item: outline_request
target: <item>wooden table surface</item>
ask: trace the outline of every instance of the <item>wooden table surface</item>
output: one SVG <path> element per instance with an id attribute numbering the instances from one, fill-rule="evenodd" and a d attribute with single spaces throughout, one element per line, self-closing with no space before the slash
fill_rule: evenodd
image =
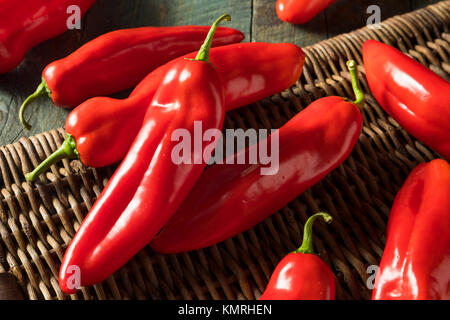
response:
<path id="1" fill-rule="evenodd" d="M 24 130 L 18 120 L 18 110 L 25 97 L 33 92 L 39 83 L 42 70 L 51 61 L 64 57 L 88 41 L 106 32 L 118 29 L 150 25 L 159 26 L 194 24 L 199 25 L 210 25 L 217 17 L 226 12 L 232 15 L 232 21 L 226 25 L 240 30 L 246 34 L 246 41 L 291 42 L 303 47 L 327 38 L 365 26 L 369 15 L 365 12 L 370 5 L 380 6 L 382 20 L 395 15 L 411 11 L 439 1 L 435 0 L 339 0 L 309 23 L 302 26 L 296 26 L 285 23 L 278 19 L 275 10 L 275 0 L 98 0 L 84 18 L 82 30 L 69 31 L 62 35 L 39 45 L 30 51 L 23 63 L 15 70 L 5 75 L 0 75 L 0 145 L 13 143 L 23 136 L 29 136 L 63 126 L 69 110 L 54 107 L 48 97 L 41 97 L 30 107 L 26 114 L 26 119 L 30 119 L 33 128 L 29 131 Z"/>

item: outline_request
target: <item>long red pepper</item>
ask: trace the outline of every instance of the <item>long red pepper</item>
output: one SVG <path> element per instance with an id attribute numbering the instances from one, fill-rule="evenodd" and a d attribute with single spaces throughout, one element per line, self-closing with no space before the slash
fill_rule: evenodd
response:
<path id="1" fill-rule="evenodd" d="M 362 116 L 359 109 L 364 103 L 364 96 L 359 87 L 355 62 L 351 60 L 348 64 L 351 71 L 353 87 L 357 98 L 356 102 L 350 102 L 340 97 L 326 97 L 316 101 L 303 110 L 277 131 L 279 138 L 279 168 L 275 175 L 261 175 L 260 169 L 265 166 L 258 164 L 238 164 L 239 153 L 232 155 L 233 161 L 226 160 L 224 164 L 216 164 L 207 169 L 176 213 L 160 233 L 150 244 L 153 249 L 162 253 L 178 253 L 203 248 L 220 242 L 249 229 L 274 213 L 307 189 L 321 180 L 345 160 L 349 156 L 361 133 L 362 127 Z M 272 139 L 271 137 L 245 149 L 245 160 L 254 152 L 255 145 L 259 151 L 267 145 L 267 151 L 272 149 Z"/>
<path id="2" fill-rule="evenodd" d="M 324 261 L 314 254 L 312 240 L 312 230 L 313 224 L 317 217 L 321 217 L 328 223 L 332 223 L 332 217 L 325 213 L 317 213 L 310 217 L 305 224 L 303 238 L 303 242 L 300 248 L 289 254 L 281 260 L 275 269 L 264 292 L 259 300 L 335 300 L 335 281 L 334 276 L 330 268 Z"/>
<path id="3" fill-rule="evenodd" d="M 448 159 L 450 158 L 450 83 L 437 75 L 426 67 L 392 47 L 374 40 L 367 40 L 363 46 L 363 56 L 366 75 L 371 91 L 381 107 L 412 135 Z"/>
<path id="4" fill-rule="evenodd" d="M 68 134 L 66 141 L 60 148 L 32 172 L 26 176 L 28 180 L 33 181 L 54 163 L 63 158 L 70 158 L 79 157 L 85 165 L 93 167 L 102 167 L 120 161 L 126 154 L 138 132 L 153 96 L 164 77 L 173 65 L 186 58 L 194 58 L 197 53 L 192 53 L 174 60 L 150 73 L 135 89 L 129 98 L 123 100 L 101 97 L 89 99 L 71 112 L 66 121 L 65 129 Z M 276 44 L 264 43 L 241 43 L 211 49 L 210 56 L 211 63 L 217 68 L 225 89 L 225 102 L 227 111 L 252 103 L 290 87 L 299 79 L 305 59 L 305 55 L 301 48 L 289 43 Z"/>
<path id="5" fill-rule="evenodd" d="M 312 19 L 325 9 L 337 0 L 278 0 L 276 4 L 276 9 L 278 17 L 282 20 L 294 24 L 304 24 Z"/>
<path id="6" fill-rule="evenodd" d="M 450 165 L 444 160 L 438 159 L 427 163 L 420 164 L 411 172 L 395 199 L 389 218 L 387 229 L 387 240 L 379 269 L 377 273 L 372 298 L 378 300 L 450 300 Z"/>
<path id="7" fill-rule="evenodd" d="M 145 116 L 144 123 L 129 152 L 97 200 L 80 227 L 65 254 L 60 271 L 59 282 L 62 289 L 68 293 L 74 293 L 77 279 L 72 278 L 72 270 L 74 266 L 79 269 L 80 284 L 84 286 L 94 284 L 104 280 L 112 274 L 148 243 L 174 213 L 205 168 L 207 159 L 202 157 L 207 146 L 214 146 L 215 142 L 202 142 L 199 150 L 196 143 L 198 123 L 204 131 L 211 129 L 221 130 L 224 118 L 224 92 L 220 78 L 214 67 L 209 62 L 209 50 L 215 29 L 221 21 L 231 19 L 229 15 L 223 15 L 213 25 L 203 45 L 195 59 L 184 59 L 172 64 L 157 91 Z M 190 133 L 189 143 L 194 146 L 193 151 L 188 155 L 192 162 L 177 165 L 172 158 L 172 152 L 177 143 L 173 138 L 177 130 Z"/>
<path id="8" fill-rule="evenodd" d="M 73 108 L 91 97 L 107 95 L 133 87 L 148 75 L 153 70 L 171 60 L 196 50 L 200 47 L 209 30 L 209 26 L 177 26 L 173 27 L 146 27 L 131 29 L 123 29 L 104 34 L 86 44 L 65 58 L 50 63 L 44 70 L 42 74 L 42 81 L 35 92 L 26 99 L 22 105 L 19 114 L 20 121 L 28 130 L 32 127 L 24 120 L 24 113 L 30 102 L 42 95 L 48 95 L 56 105 L 67 108 Z M 218 28 L 212 46 L 219 46 L 239 42 L 244 39 L 244 33 L 231 28 Z"/>
<path id="9" fill-rule="evenodd" d="M 4 0 L 0 2 L 0 74 L 9 72 L 19 65 L 29 50 L 36 45 L 44 41 L 57 36 L 68 30 L 67 21 L 70 17 L 70 13 L 67 12 L 69 7 L 75 5 L 79 7 L 82 15 L 96 2 L 94 0 Z"/>

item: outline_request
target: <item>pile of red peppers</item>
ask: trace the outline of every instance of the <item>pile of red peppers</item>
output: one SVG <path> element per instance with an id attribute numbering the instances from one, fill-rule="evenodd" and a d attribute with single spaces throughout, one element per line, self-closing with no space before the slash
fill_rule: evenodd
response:
<path id="1" fill-rule="evenodd" d="M 198 123 L 203 131 L 222 130 L 225 112 L 247 105 L 291 87 L 300 77 L 305 59 L 302 49 L 293 44 L 240 43 L 245 36 L 238 30 L 218 26 L 222 21 L 232 19 L 225 13 L 212 26 L 148 27 L 120 30 L 105 34 L 89 42 L 67 57 L 49 64 L 42 73 L 42 81 L 34 93 L 24 101 L 18 117 L 26 129 L 31 127 L 23 115 L 30 102 L 40 95 L 48 95 L 57 106 L 73 108 L 66 121 L 67 136 L 62 146 L 25 177 L 33 182 L 52 165 L 63 158 L 78 158 L 87 166 L 100 167 L 122 162 L 86 217 L 66 251 L 60 268 L 59 283 L 64 292 L 73 293 L 81 286 L 93 285 L 107 279 L 147 244 L 159 253 L 179 253 L 207 247 L 225 240 L 251 228 L 284 206 L 342 164 L 352 151 L 360 136 L 363 124 L 362 109 L 366 100 L 359 84 L 356 62 L 347 62 L 355 100 L 334 96 L 318 99 L 268 137 L 227 157 L 224 164 L 216 164 L 205 169 L 214 152 L 218 139 L 198 143 L 193 139 L 189 141 L 196 148 L 182 157 L 191 161 L 180 164 L 173 161 L 172 154 L 177 142 L 171 139 L 179 129 L 195 138 Z M 386 245 L 376 278 L 373 299 L 450 299 L 450 165 L 445 159 L 439 159 L 416 166 L 395 198 L 389 219 Z M 373 39 L 363 44 L 364 72 L 372 94 L 383 109 L 405 130 L 444 158 L 450 159 L 450 83 L 396 49 Z M 31 3 L 0 2 L 0 12 L 8 12 L 0 23 L 0 73 L 10 72 L 22 61 L 27 51 L 38 43 L 62 33 L 66 28 L 66 9 L 69 4 L 79 6 L 84 14 L 95 1 L 50 1 L 36 0 Z M 284 257 L 276 268 L 260 300 L 330 300 L 335 299 L 335 280 L 331 268 L 313 252 L 312 225 L 319 216 L 329 223 L 333 220 L 327 213 L 316 213 L 305 222 L 302 247 Z M 277 0 L 276 8 L 280 19 L 292 23 L 305 23 L 336 1 Z M 238 158 L 249 159 L 256 149 L 271 149 L 277 143 L 279 169 L 271 175 L 260 174 L 265 164 L 240 164 Z M 106 96 L 134 86 L 133 92 L 125 99 L 114 99 Z M 82 278 L 74 279 L 74 265 Z"/>

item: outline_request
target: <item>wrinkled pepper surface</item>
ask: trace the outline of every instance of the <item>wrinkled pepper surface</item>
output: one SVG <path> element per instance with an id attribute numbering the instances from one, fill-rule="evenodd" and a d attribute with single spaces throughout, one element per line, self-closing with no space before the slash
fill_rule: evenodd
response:
<path id="1" fill-rule="evenodd" d="M 387 239 L 381 262 L 376 275 L 372 299 L 377 300 L 450 300 L 450 164 L 444 160 L 438 159 L 427 163 L 420 164 L 413 170 L 396 196 L 390 214 L 387 229 Z"/>

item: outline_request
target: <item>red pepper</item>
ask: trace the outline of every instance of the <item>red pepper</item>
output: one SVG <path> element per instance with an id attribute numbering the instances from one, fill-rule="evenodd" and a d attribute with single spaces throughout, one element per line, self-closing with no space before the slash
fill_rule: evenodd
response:
<path id="1" fill-rule="evenodd" d="M 372 298 L 378 300 L 450 300 L 450 165 L 444 160 L 438 159 L 427 163 L 420 164 L 413 170 L 396 196 L 389 218 L 387 229 L 387 240 L 379 269 L 376 276 L 375 285 Z"/>
<path id="2" fill-rule="evenodd" d="M 69 7 L 75 5 L 79 7 L 82 15 L 96 2 L 94 0 L 4 0 L 0 2 L 0 74 L 9 72 L 19 65 L 29 50 L 36 45 L 42 42 L 55 37 L 63 33 L 68 30 L 67 22 L 71 14 L 67 13 Z"/>
<path id="3" fill-rule="evenodd" d="M 71 112 L 67 119 L 65 129 L 69 135 L 61 148 L 52 155 L 31 173 L 26 176 L 28 180 L 33 181 L 52 164 L 60 159 L 79 157 L 85 165 L 93 167 L 102 167 L 120 161 L 125 156 L 138 132 L 146 112 L 155 92 L 170 68 L 186 58 L 194 58 L 196 53 L 192 53 L 175 60 L 157 69 L 146 77 L 135 89 L 128 99 L 123 100 L 101 97 L 89 99 Z M 301 74 L 305 58 L 304 52 L 298 47 L 292 44 L 248 43 L 242 43 L 211 49 L 211 63 L 217 68 L 225 89 L 226 110 L 229 110 L 252 103 L 290 87 L 297 81 Z"/>
<path id="4" fill-rule="evenodd" d="M 230 20 L 230 15 L 224 15 L 213 24 L 206 40 L 195 59 L 191 60 L 184 59 L 172 64 L 157 91 L 145 116 L 144 123 L 129 152 L 95 203 L 74 237 L 65 254 L 60 271 L 59 283 L 62 289 L 69 294 L 75 291 L 71 270 L 73 266 L 79 267 L 80 284 L 84 286 L 94 284 L 104 280 L 123 265 L 148 243 L 174 213 L 203 171 L 206 165 L 202 158 L 198 162 L 198 155 L 202 156 L 206 147 L 214 146 L 215 142 L 211 143 L 202 142 L 199 150 L 194 142 L 193 152 L 188 155 L 193 163 L 176 165 L 171 157 L 174 148 L 178 143 L 172 139 L 176 130 L 186 130 L 195 141 L 198 128 L 194 126 L 199 123 L 205 131 L 211 129 L 221 130 L 224 118 L 224 92 L 219 75 L 209 61 L 209 50 L 215 29 L 222 20 Z"/>
<path id="5" fill-rule="evenodd" d="M 333 273 L 326 263 L 314 254 L 312 242 L 312 227 L 316 218 L 320 216 L 328 223 L 332 223 L 332 217 L 325 213 L 317 213 L 308 219 L 304 227 L 303 242 L 300 248 L 286 256 L 276 267 L 270 279 L 266 289 L 259 300 L 335 300 L 335 281 Z"/>
<path id="6" fill-rule="evenodd" d="M 304 191 L 321 180 L 348 157 L 359 137 L 362 129 L 362 116 L 358 108 L 364 104 L 364 96 L 359 87 L 355 63 L 351 60 L 349 67 L 357 100 L 353 104 L 340 97 L 327 97 L 317 100 L 298 114 L 277 131 L 279 139 L 279 170 L 273 175 L 261 175 L 260 170 L 264 166 L 260 164 L 238 164 L 240 153 L 233 154 L 234 159 L 226 159 L 225 164 L 216 164 L 207 169 L 177 212 L 161 232 L 151 243 L 153 249 L 162 253 L 178 253 L 203 248 L 220 242 L 251 228 L 283 207 Z M 256 150 L 262 150 L 267 143 L 267 150 L 272 150 L 272 136 L 244 150 L 246 160 Z"/>
<path id="7" fill-rule="evenodd" d="M 450 159 L 450 83 L 437 75 L 426 67 L 392 47 L 374 40 L 367 40 L 363 46 L 363 56 L 366 75 L 371 91 L 381 107 L 403 127 L 409 133 L 448 159 Z"/>
<path id="8" fill-rule="evenodd" d="M 282 20 L 294 24 L 304 24 L 312 19 L 336 1 L 337 0 L 278 0 L 276 4 L 276 9 L 278 17 Z"/>
<path id="9" fill-rule="evenodd" d="M 153 70 L 171 60 L 198 49 L 202 43 L 209 30 L 208 26 L 177 26 L 175 27 L 147 27 L 118 30 L 103 35 L 89 42 L 67 57 L 49 64 L 42 73 L 42 81 L 35 92 L 26 99 L 21 108 L 19 115 L 21 123 L 28 129 L 32 128 L 24 119 L 24 112 L 30 102 L 42 95 L 48 95 L 56 105 L 72 109 L 90 97 L 107 95 L 131 88 L 137 84 Z M 244 33 L 231 28 L 218 28 L 212 46 L 219 46 L 243 41 Z"/>

